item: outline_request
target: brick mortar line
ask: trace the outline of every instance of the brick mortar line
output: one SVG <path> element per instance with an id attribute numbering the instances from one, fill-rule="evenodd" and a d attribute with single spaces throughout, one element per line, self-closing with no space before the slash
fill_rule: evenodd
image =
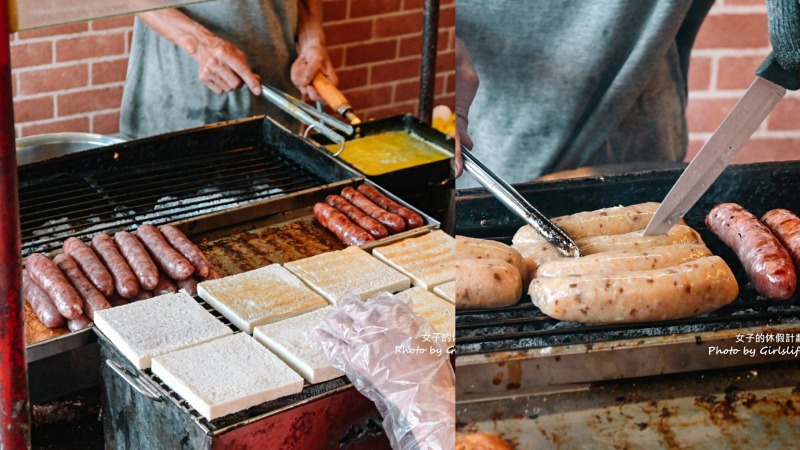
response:
<path id="1" fill-rule="evenodd" d="M 755 5 L 731 5 L 719 3 L 714 5 L 709 12 L 709 16 L 714 15 L 733 15 L 756 14 L 766 14 L 767 9 L 765 4 Z"/>
<path id="2" fill-rule="evenodd" d="M 23 74 L 38 71 L 66 68 L 68 67 L 82 65 L 90 65 L 95 63 L 116 62 L 123 59 L 127 60 L 130 55 L 114 55 L 112 56 L 107 56 L 58 62 L 53 62 L 48 64 L 15 68 L 12 67 L 12 74 Z"/>
<path id="3" fill-rule="evenodd" d="M 60 116 L 56 115 L 54 118 L 19 123 L 19 125 L 28 125 L 32 126 L 39 125 L 43 125 L 60 121 L 77 119 L 84 118 L 92 118 L 97 115 L 99 115 L 119 112 L 119 109 L 103 109 L 105 110 L 100 110 L 82 113 L 74 114 L 64 116 Z"/>
<path id="4" fill-rule="evenodd" d="M 725 57 L 742 57 L 761 56 L 766 57 L 771 50 L 771 47 L 740 48 L 728 47 L 718 47 L 714 48 L 696 48 L 691 51 L 691 57 L 712 57 L 716 56 Z"/>
<path id="5" fill-rule="evenodd" d="M 30 100 L 39 99 L 45 97 L 52 97 L 55 99 L 59 96 L 85 92 L 112 87 L 124 87 L 124 82 L 114 82 L 112 83 L 106 83 L 95 85 L 89 85 L 76 88 L 30 94 L 17 94 L 14 98 L 14 100 Z"/>
<path id="6" fill-rule="evenodd" d="M 18 38 L 12 43 L 12 47 L 16 45 L 23 45 L 28 43 L 55 42 L 85 37 L 93 37 L 104 36 L 114 34 L 125 34 L 133 28 L 131 27 L 119 27 L 121 28 L 116 28 L 93 31 L 84 31 L 71 34 L 61 34 L 42 37 L 27 38 L 23 39 Z"/>

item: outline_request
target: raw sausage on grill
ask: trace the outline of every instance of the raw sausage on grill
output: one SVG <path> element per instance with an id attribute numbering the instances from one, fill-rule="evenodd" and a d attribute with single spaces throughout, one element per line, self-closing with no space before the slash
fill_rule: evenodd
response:
<path id="1" fill-rule="evenodd" d="M 367 242 L 374 240 L 370 234 L 366 231 L 350 221 L 346 216 L 336 209 L 325 203 L 316 203 L 313 210 L 315 218 L 325 227 L 335 234 L 341 241 L 347 245 L 362 245 Z"/>
<path id="2" fill-rule="evenodd" d="M 386 228 L 379 222 L 366 214 L 343 197 L 336 195 L 328 195 L 326 198 L 326 203 L 340 211 L 352 221 L 370 234 L 375 240 L 387 237 L 389 234 Z"/>
<path id="3" fill-rule="evenodd" d="M 366 184 L 360 184 L 357 189 L 373 202 L 379 206 L 402 217 L 406 221 L 408 230 L 420 227 L 424 224 L 423 218 L 410 209 L 399 204 L 383 194 L 376 187 Z"/>
<path id="4" fill-rule="evenodd" d="M 405 219 L 398 215 L 383 209 L 375 204 L 368 198 L 352 187 L 347 187 L 342 190 L 342 196 L 348 200 L 354 205 L 363 211 L 368 215 L 386 226 L 389 231 L 394 234 L 404 231 L 406 227 Z"/>
<path id="5" fill-rule="evenodd" d="M 736 253 L 750 279 L 759 293 L 770 299 L 783 300 L 790 298 L 796 289 L 796 271 L 789 254 L 768 228 L 759 221 L 757 217 L 738 204 L 724 203 L 714 207 L 708 214 L 705 221 L 708 228 Z"/>
<path id="6" fill-rule="evenodd" d="M 171 246 L 157 228 L 149 224 L 142 224 L 137 230 L 137 235 L 162 271 L 175 280 L 182 280 L 191 277 L 194 272 L 194 268 L 193 264 Z"/>
<path id="7" fill-rule="evenodd" d="M 71 285 L 57 265 L 44 255 L 37 253 L 33 253 L 26 258 L 25 266 L 29 273 L 32 280 L 41 288 L 46 292 L 61 315 L 67 319 L 73 319 L 83 314 L 82 300 L 75 288 Z"/>
<path id="8" fill-rule="evenodd" d="M 519 252 L 511 247 L 500 242 L 490 240 L 471 238 L 458 235 L 455 237 L 456 249 L 456 258 L 477 259 L 499 259 L 507 262 L 516 267 L 519 271 L 524 285 L 529 283 L 531 275 L 528 270 L 528 267 Z"/>
<path id="9" fill-rule="evenodd" d="M 455 266 L 457 275 L 455 284 L 456 292 L 456 309 L 492 308 L 513 305 L 519 301 L 522 293 L 522 281 L 519 271 L 516 267 L 504 261 L 497 259 L 463 259 L 456 259 Z"/>
<path id="10" fill-rule="evenodd" d="M 109 303 L 106 299 L 83 274 L 74 260 L 68 254 L 60 253 L 53 260 L 80 295 L 83 301 L 83 312 L 88 318 L 93 320 L 95 311 L 106 309 L 110 307 Z"/>
<path id="11" fill-rule="evenodd" d="M 177 292 L 178 289 L 175 284 L 167 275 L 160 271 L 159 276 L 159 282 L 153 290 L 154 295 L 158 296 L 164 294 Z"/>
<path id="12" fill-rule="evenodd" d="M 92 239 L 92 247 L 109 270 L 114 281 L 116 291 L 123 297 L 127 299 L 133 298 L 138 292 L 140 287 L 135 275 L 130 267 L 118 250 L 111 237 L 106 234 L 99 234 Z"/>
<path id="13" fill-rule="evenodd" d="M 196 274 L 205 279 L 209 277 L 212 267 L 202 251 L 179 229 L 172 225 L 162 225 L 159 229 L 166 240 L 181 254 L 194 265 Z"/>
<path id="14" fill-rule="evenodd" d="M 197 296 L 197 290 L 198 280 L 194 278 L 189 278 L 189 279 L 178 281 L 176 283 L 178 288 L 186 291 L 189 295 L 193 296 Z"/>
<path id="15" fill-rule="evenodd" d="M 533 303 L 549 316 L 560 320 L 587 323 L 612 323 L 639 322 L 683 318 L 711 311 L 735 300 L 738 294 L 738 285 L 732 272 L 725 262 L 718 256 L 709 256 L 675 266 L 654 270 L 576 276 L 536 278 L 531 283 L 529 291 Z"/>
<path id="16" fill-rule="evenodd" d="M 36 315 L 43 324 L 50 328 L 60 327 L 64 325 L 64 318 L 59 312 L 46 292 L 41 289 L 31 278 L 27 270 L 23 270 L 22 275 L 22 281 L 23 295 L 28 301 Z"/>
<path id="17" fill-rule="evenodd" d="M 114 280 L 106 267 L 95 253 L 89 246 L 79 239 L 74 237 L 70 237 L 64 242 L 63 247 L 64 253 L 72 257 L 85 275 L 100 292 L 106 296 L 110 296 L 114 291 Z"/>
<path id="18" fill-rule="evenodd" d="M 792 212 L 785 209 L 775 209 L 766 213 L 761 220 L 772 232 L 790 253 L 795 264 L 796 271 L 800 269 L 800 218 Z"/>
<path id="19" fill-rule="evenodd" d="M 69 330 L 73 332 L 76 331 L 87 328 L 91 326 L 93 322 L 89 318 L 84 315 L 81 315 L 74 319 L 69 319 L 67 322 L 67 326 Z"/>
<path id="20" fill-rule="evenodd" d="M 147 290 L 151 290 L 158 284 L 158 270 L 154 262 L 142 244 L 132 233 L 125 231 L 120 231 L 114 234 L 114 241 L 119 251 L 126 261 L 135 275 L 141 287 Z"/>

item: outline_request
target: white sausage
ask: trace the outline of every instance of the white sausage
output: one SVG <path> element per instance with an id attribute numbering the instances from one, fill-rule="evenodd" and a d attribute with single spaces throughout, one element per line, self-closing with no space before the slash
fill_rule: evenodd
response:
<path id="1" fill-rule="evenodd" d="M 495 259 L 456 259 L 455 265 L 456 271 L 456 309 L 490 308 L 508 306 L 518 302 L 522 293 L 522 281 L 518 270 L 512 265 L 504 261 Z"/>
<path id="2" fill-rule="evenodd" d="M 455 236 L 456 248 L 456 258 L 477 259 L 499 259 L 507 262 L 516 267 L 519 271 L 524 284 L 527 285 L 530 279 L 530 275 L 528 271 L 528 267 L 518 251 L 507 245 L 496 241 L 472 238 L 461 236 Z"/>
<path id="3" fill-rule="evenodd" d="M 593 236 L 621 234 L 644 229 L 652 218 L 661 203 L 650 202 L 625 206 L 620 206 L 601 209 L 593 211 L 582 212 L 566 216 L 557 217 L 551 220 L 574 239 L 580 239 Z"/>
<path id="4" fill-rule="evenodd" d="M 698 233 L 688 226 L 679 224 L 672 227 L 666 235 L 643 236 L 643 231 L 635 231 L 623 234 L 603 236 L 594 236 L 576 240 L 575 243 L 579 248 L 582 255 L 589 255 L 597 253 L 635 248 L 648 248 L 680 243 L 692 243 L 704 245 L 703 241 Z"/>
<path id="5" fill-rule="evenodd" d="M 711 255 L 710 251 L 705 246 L 694 244 L 685 244 L 681 243 L 650 248 L 638 248 L 627 250 L 621 250 L 594 254 L 575 259 L 561 259 L 548 262 L 540 266 L 536 273 L 536 277 L 562 277 L 574 275 L 582 275 L 660 269 L 672 266 Z"/>
<path id="6" fill-rule="evenodd" d="M 641 322 L 681 318 L 709 312 L 733 301 L 738 295 L 738 285 L 732 272 L 725 262 L 717 256 L 710 256 L 672 267 L 646 271 L 566 277 L 538 278 L 531 283 L 529 290 L 533 303 L 549 316 L 561 320 L 588 323 L 606 323 Z"/>

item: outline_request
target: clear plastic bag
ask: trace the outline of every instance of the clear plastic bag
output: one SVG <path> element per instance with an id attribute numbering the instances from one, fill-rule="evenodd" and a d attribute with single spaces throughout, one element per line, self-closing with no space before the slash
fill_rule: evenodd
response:
<path id="1" fill-rule="evenodd" d="M 449 361 L 448 342 L 439 335 L 429 323 L 414 313 L 404 301 L 383 291 L 364 302 L 354 295 L 345 295 L 336 309 L 327 315 L 317 330 L 317 335 L 328 357 L 336 367 L 344 372 L 359 391 L 375 403 L 384 420 L 384 428 L 395 450 L 452 450 L 455 446 L 455 422 L 454 373 Z"/>

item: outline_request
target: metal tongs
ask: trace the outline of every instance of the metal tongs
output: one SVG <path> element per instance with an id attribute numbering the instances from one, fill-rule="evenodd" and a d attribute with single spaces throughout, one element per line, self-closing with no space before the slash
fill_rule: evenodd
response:
<path id="1" fill-rule="evenodd" d="M 560 229 L 531 205 L 523 196 L 504 180 L 487 167 L 462 145 L 461 150 L 464 162 L 464 169 L 469 173 L 494 196 L 514 213 L 523 219 L 550 243 L 556 247 L 565 257 L 579 257 L 580 253 L 578 248 L 566 232 Z"/>
<path id="2" fill-rule="evenodd" d="M 331 141 L 340 145 L 339 150 L 333 154 L 337 157 L 344 150 L 345 142 L 345 137 L 333 131 L 330 127 L 334 128 L 348 135 L 354 134 L 354 127 L 328 114 L 313 108 L 299 99 L 282 91 L 270 86 L 262 84 L 262 96 L 288 114 L 307 126 L 303 136 L 304 138 L 308 138 L 308 134 L 313 129 Z"/>

